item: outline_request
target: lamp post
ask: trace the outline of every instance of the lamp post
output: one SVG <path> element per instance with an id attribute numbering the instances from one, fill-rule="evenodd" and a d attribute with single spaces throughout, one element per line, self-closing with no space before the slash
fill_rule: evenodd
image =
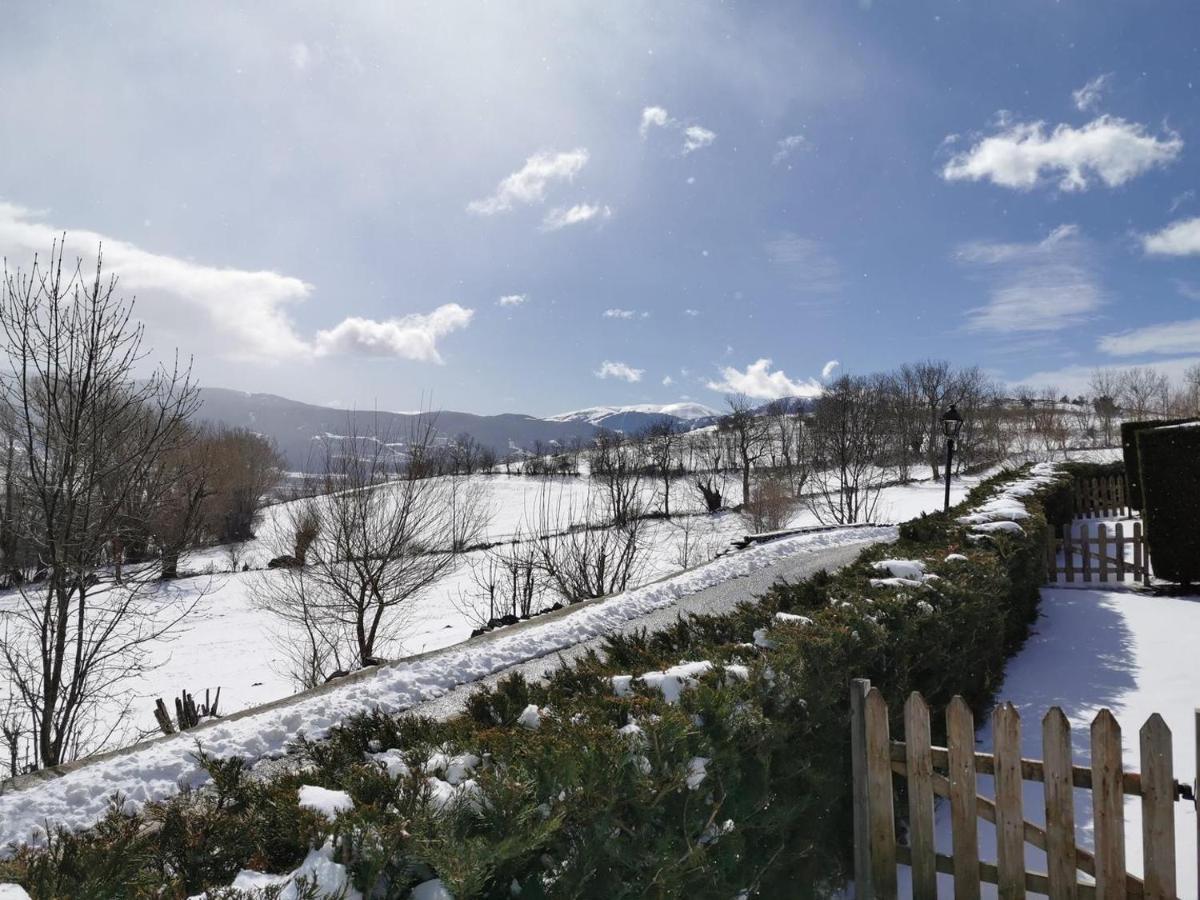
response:
<path id="1" fill-rule="evenodd" d="M 943 432 L 947 440 L 946 448 L 947 452 L 945 470 L 945 491 L 944 510 L 948 512 L 950 505 L 950 490 L 951 472 L 955 441 L 959 434 L 963 423 L 963 419 L 956 409 L 956 405 L 952 404 L 949 409 L 942 417 Z"/>

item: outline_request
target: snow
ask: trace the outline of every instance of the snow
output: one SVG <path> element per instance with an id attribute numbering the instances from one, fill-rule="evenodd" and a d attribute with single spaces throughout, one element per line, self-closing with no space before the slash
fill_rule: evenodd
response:
<path id="1" fill-rule="evenodd" d="M 424 882 L 414 887 L 410 894 L 410 900 L 454 900 L 453 896 L 445 886 L 441 879 L 434 879 Z"/>
<path id="2" fill-rule="evenodd" d="M 686 782 L 689 790 L 697 790 L 706 778 L 707 774 L 707 766 L 710 762 L 710 758 L 700 757 L 694 757 L 689 762 Z"/>
<path id="3" fill-rule="evenodd" d="M 0 884 L 0 900 L 30 900 L 29 894 L 21 887 L 15 884 Z"/>
<path id="4" fill-rule="evenodd" d="M 907 579 L 918 580 L 924 575 L 926 566 L 923 562 L 916 560 L 885 559 L 874 563 L 873 567 L 876 571 L 885 572 L 894 577 Z"/>
<path id="5" fill-rule="evenodd" d="M 536 704 L 529 704 L 523 711 L 517 720 L 517 724 L 529 729 L 539 729 L 541 721 L 541 712 Z"/>
<path id="6" fill-rule="evenodd" d="M 338 896 L 348 900 L 362 900 L 362 894 L 354 888 L 345 866 L 333 861 L 333 848 L 329 841 L 319 849 L 311 851 L 299 867 L 286 875 L 273 875 L 245 869 L 238 874 L 230 886 L 234 889 L 247 892 L 256 891 L 260 892 L 284 886 L 276 896 L 281 900 L 297 900 L 300 894 L 295 881 L 304 877 L 308 889 L 316 889 L 318 897 Z M 208 894 L 200 894 L 190 900 L 203 900 Z M 0 888 L 0 898 L 7 899 Z"/>
<path id="7" fill-rule="evenodd" d="M 894 539 L 898 531 L 892 527 L 870 527 L 804 534 L 753 547 L 674 576 L 574 610 L 570 615 L 554 618 L 480 642 L 449 648 L 436 655 L 381 667 L 367 677 L 236 719 L 218 720 L 211 725 L 92 762 L 36 786 L 0 795 L 0 846 L 37 839 L 33 832 L 47 821 L 78 829 L 92 824 L 106 812 L 109 796 L 117 790 L 139 803 L 171 796 L 183 785 L 197 787 L 209 780 L 194 758 L 197 740 L 208 753 L 221 757 L 239 755 L 252 761 L 281 755 L 300 732 L 319 740 L 335 725 L 354 714 L 375 709 L 394 714 L 503 669 L 606 634 L 626 622 L 669 607 L 683 597 L 795 555 L 863 541 Z M 262 653 L 251 653 L 236 664 L 251 666 Z"/>
<path id="8" fill-rule="evenodd" d="M 787 624 L 810 625 L 814 622 L 812 619 L 806 616 L 782 612 L 777 612 L 774 617 L 775 622 Z"/>
<path id="9" fill-rule="evenodd" d="M 711 670 L 713 666 L 711 662 L 706 660 L 695 662 L 684 662 L 660 672 L 647 672 L 638 678 L 648 687 L 659 690 L 667 702 L 672 704 L 677 703 L 684 689 L 694 686 L 700 676 Z"/>
<path id="10" fill-rule="evenodd" d="M 1022 650 L 1009 662 L 997 701 L 1012 701 L 1022 718 L 1023 757 L 1042 759 L 1040 719 L 1051 706 L 1059 705 L 1071 722 L 1075 765 L 1089 765 L 1089 726 L 1100 709 L 1110 708 L 1121 725 L 1124 767 L 1129 771 L 1140 771 L 1139 730 L 1151 713 L 1160 713 L 1173 733 L 1175 778 L 1189 784 L 1196 769 L 1193 710 L 1200 705 L 1200 684 L 1197 680 L 1193 636 L 1200 633 L 1200 596 L 1157 596 L 1121 588 L 1043 588 L 1040 621 Z M 1176 802 L 1176 855 L 1180 897 L 1200 897 L 1197 881 L 1197 825 L 1195 807 L 1189 802 Z M 1125 807 L 1127 868 L 1136 875 L 1142 873 L 1141 798 L 1127 796 Z M 1094 832 L 1089 791 L 1075 791 L 1077 832 L 1081 845 L 1091 848 Z M 1026 819 L 1039 824 L 1045 823 L 1042 785 L 1026 781 L 1023 800 Z M 951 852 L 949 808 L 940 803 L 937 813 L 937 845 L 940 852 Z M 983 858 L 995 860 L 995 827 L 980 819 L 979 833 Z M 980 751 L 992 750 L 991 723 L 984 721 L 976 734 Z M 1027 846 L 1027 863 L 1045 872 L 1044 853 Z M 993 779 L 980 775 L 980 792 L 994 797 Z M 950 879 L 939 875 L 941 896 L 953 896 Z M 906 882 L 909 870 L 901 868 Z"/>
<path id="11" fill-rule="evenodd" d="M 340 813 L 353 809 L 354 805 L 353 801 L 346 792 L 328 789 L 319 786 L 303 785 L 298 789 L 299 807 L 315 811 L 331 821 Z"/>

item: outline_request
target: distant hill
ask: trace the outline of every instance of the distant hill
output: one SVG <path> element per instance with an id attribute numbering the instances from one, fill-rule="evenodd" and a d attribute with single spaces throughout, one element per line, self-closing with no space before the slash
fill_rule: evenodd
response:
<path id="1" fill-rule="evenodd" d="M 403 442 L 420 418 L 433 415 L 438 433 L 448 439 L 465 432 L 503 456 L 515 449 L 528 449 L 537 441 L 567 443 L 576 438 L 588 440 L 601 429 L 588 421 L 556 421 L 518 414 L 486 416 L 447 411 L 423 414 L 344 410 L 304 403 L 269 394 L 249 393 L 219 388 L 201 388 L 199 418 L 204 421 L 249 429 L 272 439 L 293 471 L 310 471 L 319 463 L 318 443 L 327 436 L 341 436 L 353 431 L 361 435 L 382 431 Z"/>
<path id="2" fill-rule="evenodd" d="M 635 433 L 651 425 L 669 421 L 683 428 L 689 429 L 711 424 L 721 415 L 718 411 L 699 403 L 691 402 L 681 402 L 665 405 L 643 404 L 627 406 L 597 406 L 548 417 L 548 421 L 588 423 L 604 429 L 626 433 Z"/>

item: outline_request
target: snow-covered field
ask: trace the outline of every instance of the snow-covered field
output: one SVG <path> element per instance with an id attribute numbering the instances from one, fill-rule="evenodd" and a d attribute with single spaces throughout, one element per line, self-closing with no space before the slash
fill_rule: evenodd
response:
<path id="1" fill-rule="evenodd" d="M 1075 764 L 1086 766 L 1090 762 L 1089 726 L 1099 709 L 1110 708 L 1121 725 L 1125 769 L 1139 771 L 1139 730 L 1151 713 L 1160 712 L 1172 732 L 1176 780 L 1190 784 L 1196 773 L 1194 710 L 1200 703 L 1200 686 L 1192 637 L 1200 632 L 1200 596 L 1167 597 L 1119 589 L 1043 588 L 1041 615 L 1033 636 L 1009 665 L 997 700 L 1013 702 L 1022 717 L 1023 757 L 1041 759 L 1041 718 L 1050 706 L 1060 705 L 1072 724 Z M 1176 854 L 1180 897 L 1200 897 L 1197 881 L 1197 820 L 1192 802 L 1176 803 Z M 1127 869 L 1138 876 L 1142 871 L 1141 798 L 1127 796 L 1125 808 Z M 1077 835 L 1081 845 L 1091 847 L 1093 823 L 1089 791 L 1075 790 Z M 1025 818 L 1039 824 L 1045 823 L 1042 785 L 1026 781 L 1023 799 Z M 948 806 L 939 803 L 936 826 L 938 851 L 951 852 L 951 836 Z M 979 835 L 982 858 L 995 860 L 995 828 L 979 819 Z M 990 752 L 992 745 L 990 722 L 983 722 L 977 733 L 979 751 Z M 1031 868 L 1045 872 L 1045 854 L 1027 845 L 1027 862 Z M 953 897 L 952 880 L 939 875 L 939 895 Z M 980 792 L 994 797 L 993 779 L 980 775 Z"/>
<path id="2" fill-rule="evenodd" d="M 534 623 L 525 628 L 495 635 L 488 641 L 445 650 L 433 656 L 384 666 L 365 678 L 236 719 L 222 720 L 200 729 L 96 761 L 37 786 L 0 795 L 0 847 L 37 838 L 46 822 L 75 827 L 89 826 L 107 811 L 113 791 L 121 791 L 133 805 L 175 794 L 182 784 L 198 786 L 208 779 L 193 757 L 197 739 L 216 756 L 238 755 L 254 760 L 279 755 L 300 732 L 317 738 L 354 713 L 377 709 L 394 714 L 507 668 L 604 635 L 624 624 L 675 604 L 683 597 L 747 574 L 791 556 L 869 540 L 894 538 L 894 526 L 812 533 L 785 538 L 726 556 L 668 579 L 579 608 L 571 614 Z"/>

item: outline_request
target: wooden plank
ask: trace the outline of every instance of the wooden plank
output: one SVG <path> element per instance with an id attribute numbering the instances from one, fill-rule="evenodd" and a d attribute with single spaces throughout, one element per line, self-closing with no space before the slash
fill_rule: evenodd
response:
<path id="1" fill-rule="evenodd" d="M 878 900 L 895 900 L 898 893 L 895 827 L 888 713 L 886 702 L 877 688 L 871 688 L 867 695 L 865 705 L 871 868 L 871 882 L 874 896 Z"/>
<path id="2" fill-rule="evenodd" d="M 853 771 L 853 811 L 855 876 L 856 896 L 862 900 L 870 900 L 873 896 L 870 875 L 869 810 L 866 744 L 866 724 L 865 701 L 871 683 L 866 679 L 852 679 L 850 687 L 852 771 Z"/>
<path id="3" fill-rule="evenodd" d="M 934 796 L 932 782 L 932 764 L 929 709 L 919 693 L 913 692 L 905 703 L 905 739 L 908 788 L 909 816 L 913 896 L 919 900 L 936 900 L 937 894 L 934 831 Z"/>
<path id="4" fill-rule="evenodd" d="M 1141 522 L 1135 521 L 1133 525 L 1133 573 L 1135 581 L 1141 577 L 1143 572 L 1143 544 Z"/>
<path id="5" fill-rule="evenodd" d="M 1002 900 L 1025 900 L 1024 862 L 1024 821 L 1022 799 L 1020 724 L 1019 715 L 1011 703 L 1004 703 L 994 710 L 992 719 L 996 773 L 995 784 L 997 820 L 996 824 L 999 880 L 999 893 Z"/>
<path id="6" fill-rule="evenodd" d="M 1124 582 L 1126 575 L 1126 565 L 1125 550 L 1126 544 L 1123 523 L 1118 522 L 1115 527 L 1116 545 L 1116 577 L 1118 582 Z"/>
<path id="7" fill-rule="evenodd" d="M 1097 896 L 1101 900 L 1126 900 L 1125 890 L 1124 797 L 1122 786 L 1122 755 L 1120 726 L 1108 709 L 1102 709 L 1093 722 L 1091 728 L 1091 764 L 1093 775 L 1093 800 Z"/>
<path id="8" fill-rule="evenodd" d="M 1145 896 L 1157 900 L 1175 900 L 1176 891 L 1175 831 L 1173 757 L 1171 732 L 1160 714 L 1154 712 L 1139 731 L 1141 776 L 1143 784 L 1142 806 L 1143 848 Z"/>
<path id="9" fill-rule="evenodd" d="M 1045 776 L 1046 846 L 1049 895 L 1056 900 L 1074 900 L 1077 896 L 1076 854 L 1070 725 L 1061 708 L 1053 706 L 1042 719 Z"/>
<path id="10" fill-rule="evenodd" d="M 976 814 L 975 730 L 971 711 L 962 697 L 955 695 L 947 710 L 948 754 L 954 866 L 954 896 L 960 900 L 980 900 L 980 877 L 978 851 L 978 830 Z"/>
<path id="11" fill-rule="evenodd" d="M 1083 582 L 1088 583 L 1092 582 L 1090 543 L 1090 525 L 1084 521 L 1081 526 L 1081 537 L 1080 535 Z"/>
<path id="12" fill-rule="evenodd" d="M 1106 523 L 1100 522 L 1098 526 L 1097 534 L 1098 542 L 1099 570 L 1100 581 L 1104 583 L 1108 582 L 1108 578 L 1109 560 L 1108 555 L 1109 547 L 1107 527 Z"/>
<path id="13" fill-rule="evenodd" d="M 1024 874 L 1027 892 L 1046 895 L 1049 890 L 1048 878 L 1044 873 L 1028 872 Z M 990 884 L 998 884 L 998 871 L 996 865 L 988 862 L 979 862 L 980 881 Z M 955 863 L 952 857 L 939 853 L 936 857 L 936 867 L 938 872 L 944 874 L 953 874 Z M 1078 900 L 1091 900 L 1096 896 L 1094 886 L 1081 882 L 1078 886 Z M 909 864 L 909 848 L 901 846 L 898 850 L 900 863 Z"/>
<path id="14" fill-rule="evenodd" d="M 1075 574 L 1074 563 L 1074 548 L 1072 538 L 1072 524 L 1069 523 L 1063 526 L 1063 538 L 1064 560 L 1066 579 L 1067 583 L 1073 583 Z"/>

